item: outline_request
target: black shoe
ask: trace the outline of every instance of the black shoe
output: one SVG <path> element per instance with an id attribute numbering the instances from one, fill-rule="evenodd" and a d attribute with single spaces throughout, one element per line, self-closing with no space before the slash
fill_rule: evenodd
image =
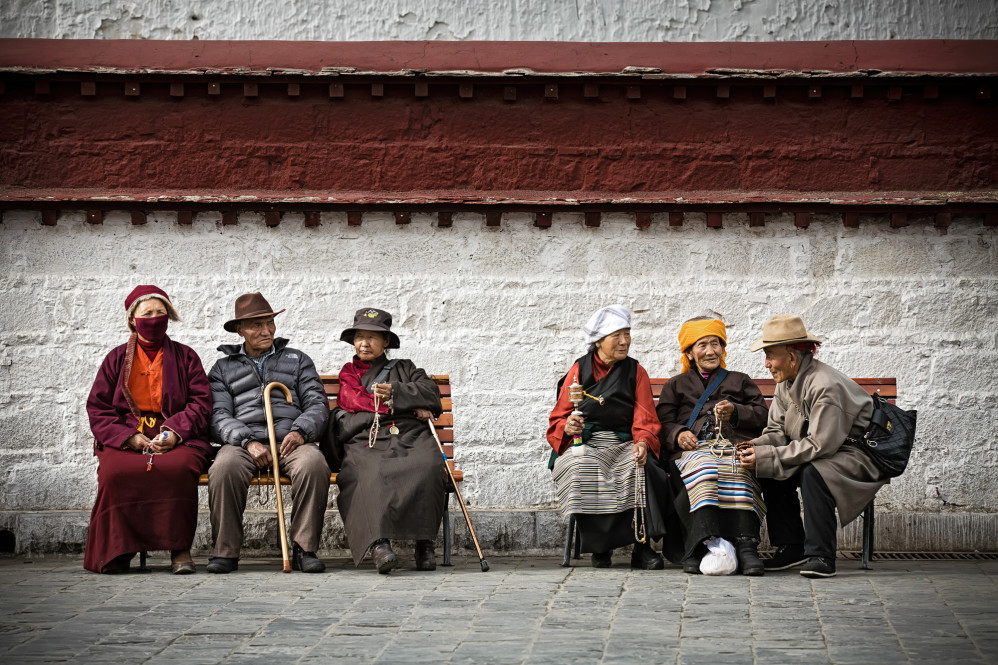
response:
<path id="1" fill-rule="evenodd" d="M 819 557 L 810 557 L 810 558 L 799 573 L 803 576 L 811 578 L 824 578 L 836 576 L 835 560 L 833 558 Z"/>
<path id="2" fill-rule="evenodd" d="M 207 572 L 218 574 L 227 574 L 238 569 L 238 559 L 234 558 L 211 557 L 206 567 Z"/>
<path id="3" fill-rule="evenodd" d="M 101 572 L 104 574 L 122 574 L 130 572 L 130 565 L 132 558 L 136 555 L 133 553 L 127 553 L 114 558 L 104 566 Z"/>
<path id="4" fill-rule="evenodd" d="M 596 553 L 591 554 L 591 563 L 593 568 L 610 568 L 612 565 L 612 551 L 608 552 Z"/>
<path id="5" fill-rule="evenodd" d="M 294 542 L 292 556 L 292 569 L 308 573 L 320 573 L 325 571 L 325 564 L 318 558 L 314 552 L 309 552 L 305 551 L 296 543 Z"/>
<path id="6" fill-rule="evenodd" d="M 739 541 L 736 546 L 738 558 L 742 574 L 748 576 L 760 576 L 764 575 L 765 569 L 763 562 L 759 559 L 757 550 L 758 546 L 758 542 L 744 541 Z"/>
<path id="7" fill-rule="evenodd" d="M 789 569 L 806 563 L 809 559 L 804 554 L 802 545 L 782 545 L 773 553 L 772 557 L 764 562 L 764 569 L 771 571 L 776 571 Z"/>
<path id="8" fill-rule="evenodd" d="M 397 556 L 392 549 L 389 540 L 381 540 L 376 542 L 372 549 L 371 553 L 374 564 L 377 570 L 381 574 L 388 574 L 394 568 L 398 566 L 398 560 Z"/>
<path id="9" fill-rule="evenodd" d="M 436 570 L 435 549 L 435 545 L 433 541 L 429 540 L 418 540 L 415 545 L 414 557 L 417 571 L 431 571 Z"/>
<path id="10" fill-rule="evenodd" d="M 661 556 L 648 545 L 641 543 L 636 543 L 633 549 L 631 559 L 631 569 L 656 570 L 660 570 L 664 569 L 664 562 Z"/>
<path id="11" fill-rule="evenodd" d="M 700 565 L 702 557 L 700 556 L 691 556 L 683 559 L 683 572 L 690 574 L 701 574 Z"/>

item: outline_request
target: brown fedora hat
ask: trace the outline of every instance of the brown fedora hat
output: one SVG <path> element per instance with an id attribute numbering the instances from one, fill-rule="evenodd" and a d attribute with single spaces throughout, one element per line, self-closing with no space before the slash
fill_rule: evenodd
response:
<path id="1" fill-rule="evenodd" d="M 783 314 L 772 317 L 764 323 L 762 336 L 753 343 L 750 350 L 754 352 L 768 347 L 805 342 L 821 343 L 821 340 L 809 333 L 806 329 L 801 318 L 797 315 Z"/>
<path id="2" fill-rule="evenodd" d="M 260 318 L 271 316 L 275 316 L 285 311 L 285 309 L 274 311 L 270 305 L 260 292 L 255 292 L 241 295 L 236 299 L 233 318 L 225 323 L 223 327 L 227 332 L 236 332 L 236 324 L 240 321 L 249 319 Z"/>
<path id="3" fill-rule="evenodd" d="M 400 349 L 400 341 L 397 335 L 390 330 L 392 323 L 392 316 L 388 312 L 373 308 L 360 308 L 355 314 L 353 326 L 344 330 L 341 334 L 340 340 L 352 345 L 355 333 L 359 330 L 375 331 L 386 333 L 388 337 L 388 349 Z"/>

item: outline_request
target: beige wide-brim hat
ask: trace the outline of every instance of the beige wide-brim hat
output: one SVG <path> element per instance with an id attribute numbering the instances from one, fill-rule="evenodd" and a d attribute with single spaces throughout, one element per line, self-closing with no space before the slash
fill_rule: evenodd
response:
<path id="1" fill-rule="evenodd" d="M 750 348 L 752 352 L 758 351 L 768 347 L 805 342 L 822 343 L 819 339 L 806 330 L 801 317 L 789 314 L 783 314 L 772 317 L 764 323 L 762 336 L 755 341 Z"/>

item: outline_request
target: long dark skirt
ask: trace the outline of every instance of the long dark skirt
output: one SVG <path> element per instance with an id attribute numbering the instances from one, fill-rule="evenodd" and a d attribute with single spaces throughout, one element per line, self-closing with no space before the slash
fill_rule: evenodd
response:
<path id="1" fill-rule="evenodd" d="M 96 451 L 98 459 L 98 492 L 91 516 L 85 552 L 84 568 L 101 573 L 118 556 L 142 551 L 185 550 L 191 547 L 196 529 L 198 503 L 197 484 L 206 462 L 206 455 L 199 449 L 180 444 L 167 453 L 154 456 L 152 470 L 146 471 L 149 455 L 133 451 L 104 447 Z"/>
<path id="2" fill-rule="evenodd" d="M 343 445 L 344 459 L 337 480 L 338 493 L 337 502 L 355 565 L 359 565 L 374 542 L 381 539 L 398 540 L 436 540 L 442 520 L 447 473 L 437 445 L 425 424 L 410 418 L 395 421 L 400 430 L 399 435 L 391 435 L 389 429 L 390 419 L 383 417 L 380 434 L 374 448 L 369 448 L 366 429 Z"/>
<path id="3" fill-rule="evenodd" d="M 674 509 L 674 494 L 668 475 L 650 455 L 644 468 L 645 474 L 646 506 L 644 513 L 645 525 L 645 534 L 650 540 L 665 539 L 665 545 L 681 537 L 682 524 L 677 520 Z M 633 508 L 621 512 L 610 514 L 575 514 L 580 534 L 581 552 L 607 552 L 636 542 Z M 677 555 L 666 547 L 662 552 L 672 561 Z"/>
<path id="4" fill-rule="evenodd" d="M 672 484 L 675 495 L 674 507 L 676 516 L 682 524 L 684 535 L 682 549 L 682 557 L 706 554 L 706 546 L 702 543 L 709 538 L 721 537 L 733 543 L 740 539 L 759 539 L 760 531 L 760 519 L 754 510 L 723 508 L 715 506 L 703 506 L 690 513 L 690 498 L 686 488 L 681 479 L 679 471 L 675 464 L 669 462 L 670 476 L 673 480 Z"/>

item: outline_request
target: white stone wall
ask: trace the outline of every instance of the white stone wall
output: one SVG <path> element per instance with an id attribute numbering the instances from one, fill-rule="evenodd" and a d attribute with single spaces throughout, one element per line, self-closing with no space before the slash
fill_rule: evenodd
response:
<path id="1" fill-rule="evenodd" d="M 177 0 L 5 0 L 0 7 L 0 37 L 140 39 L 310 40 L 327 41 L 381 40 L 428 40 L 699 41 L 886 40 L 891 39 L 998 39 L 998 11 L 993 0 L 849 0 L 841 3 L 822 0 L 516 0 L 296 0 L 284 3 L 267 0 L 207 0 L 184 2 Z"/>
<path id="2" fill-rule="evenodd" d="M 917 216 L 908 228 L 891 229 L 883 219 L 862 219 L 860 229 L 845 229 L 839 216 L 813 216 L 810 229 L 795 229 L 792 217 L 769 218 L 764 228 L 749 228 L 746 215 L 724 215 L 724 230 L 707 229 L 703 215 L 689 215 L 682 229 L 669 228 L 665 216 L 656 215 L 651 229 L 636 230 L 632 215 L 606 214 L 601 228 L 584 228 L 580 214 L 555 214 L 551 229 L 534 228 L 530 214 L 506 214 L 499 228 L 486 228 L 481 214 L 456 213 L 453 228 L 437 229 L 434 216 L 413 213 L 411 224 L 399 227 L 389 213 L 365 214 L 362 227 L 347 227 L 344 213 L 323 213 L 320 228 L 304 228 L 302 215 L 288 214 L 277 229 L 266 227 L 260 214 L 241 214 L 238 226 L 222 227 L 220 213 L 201 213 L 190 227 L 177 226 L 175 213 L 152 214 L 147 226 L 133 226 L 127 213 L 108 213 L 102 226 L 87 224 L 82 213 L 63 213 L 55 227 L 41 226 L 38 213 L 7 212 L 0 233 L 0 512 L 90 510 L 97 488 L 84 402 L 100 361 L 110 348 L 125 341 L 123 298 L 136 283 L 155 283 L 169 291 L 184 321 L 170 326 L 173 337 L 197 349 L 207 370 L 218 356 L 215 346 L 237 340 L 221 329 L 239 293 L 260 289 L 284 314 L 278 317 L 278 332 L 314 358 L 321 372 L 336 372 L 352 353 L 337 337 L 360 306 L 376 306 L 393 312 L 404 355 L 431 372 L 452 376 L 458 465 L 466 471 L 465 497 L 477 509 L 542 509 L 554 506 L 544 433 L 556 381 L 582 351 L 579 327 L 598 306 L 621 302 L 635 311 L 632 354 L 656 377 L 678 371 L 677 330 L 683 320 L 702 313 L 718 314 L 729 323 L 729 367 L 765 377 L 761 354 L 747 352 L 766 317 L 794 311 L 826 342 L 819 356 L 852 376 L 897 376 L 902 406 L 919 408 L 919 441 L 908 472 L 877 496 L 880 512 L 998 513 L 998 238 L 979 218 L 956 218 L 945 236 Z"/>

